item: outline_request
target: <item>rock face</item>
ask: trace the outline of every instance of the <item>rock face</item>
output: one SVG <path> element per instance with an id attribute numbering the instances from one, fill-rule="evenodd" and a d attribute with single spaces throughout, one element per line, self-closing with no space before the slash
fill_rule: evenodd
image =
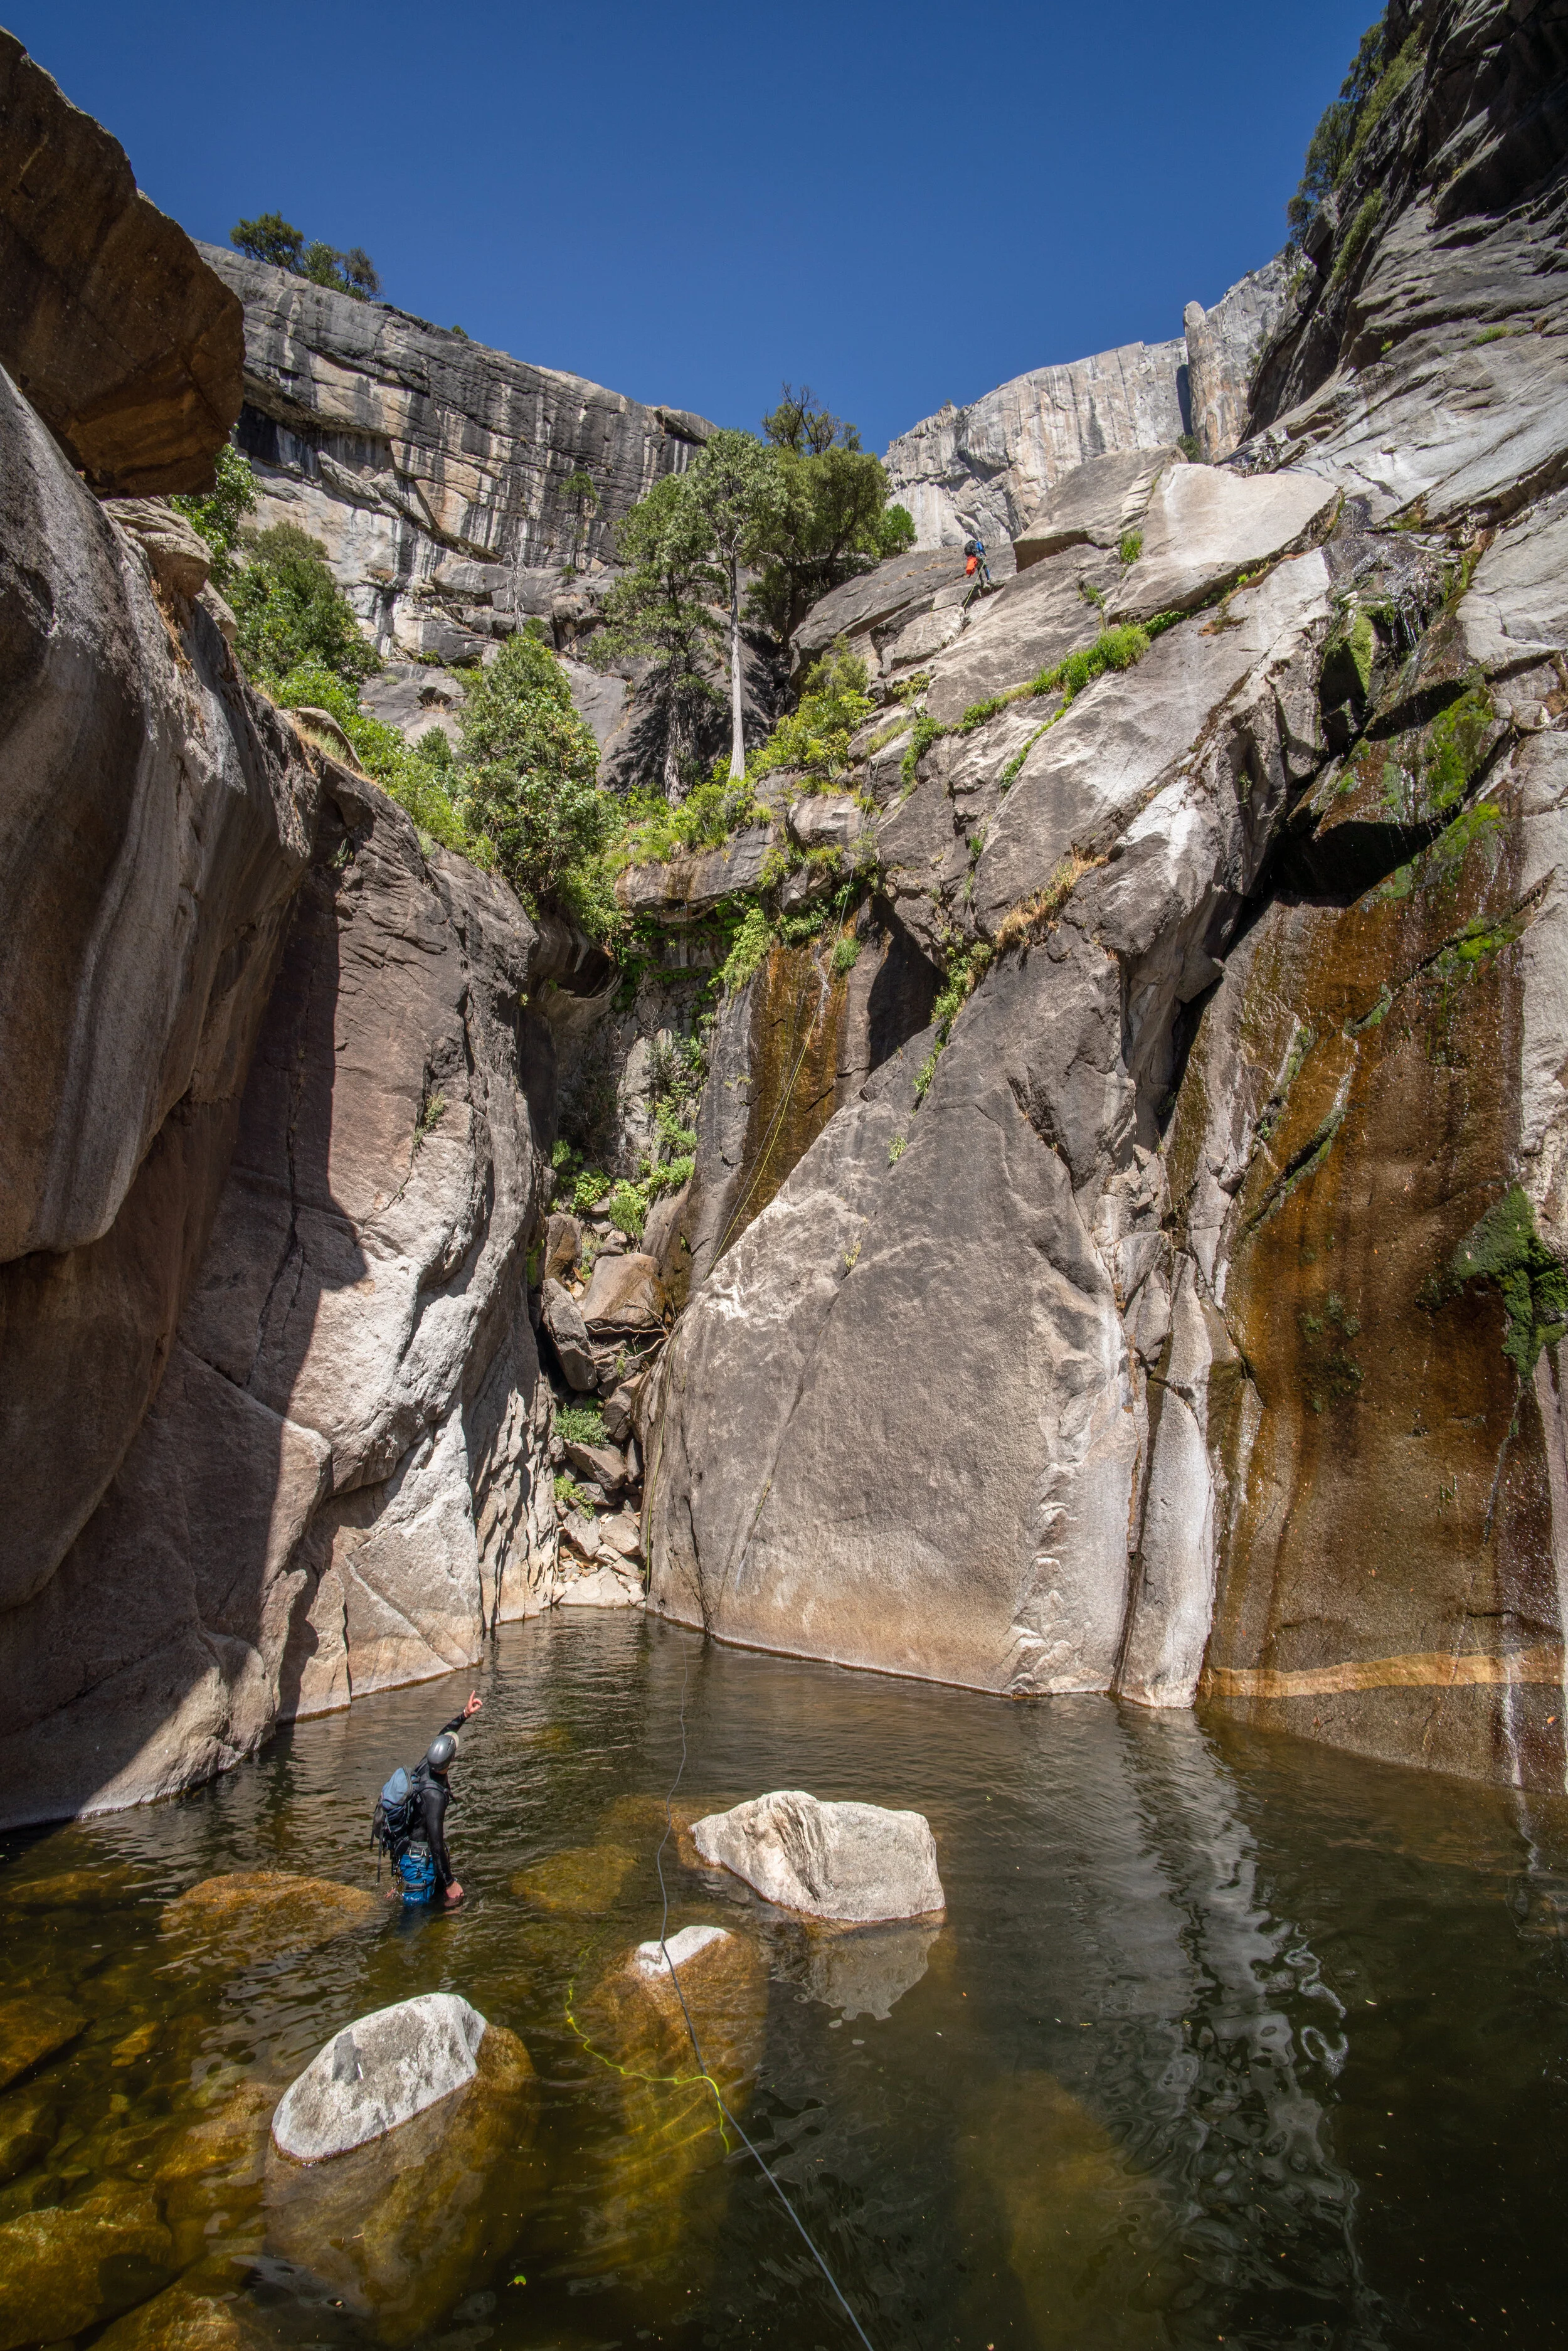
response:
<path id="1" fill-rule="evenodd" d="M 272 2120 L 272 2138 L 280 2152 L 302 2163 L 319 2163 L 387 2134 L 473 2080 L 487 2021 L 457 1994 L 437 1992 L 419 1996 L 362 2017 L 333 2036 L 284 2094 Z"/>
<path id="2" fill-rule="evenodd" d="M 1187 304 L 1184 337 L 1154 346 L 1137 343 L 1076 362 L 1032 370 L 962 410 L 949 404 L 893 442 L 885 456 L 894 495 L 914 516 L 921 549 L 956 545 L 976 533 L 992 548 L 1016 538 L 1058 481 L 1095 459 L 1143 450 L 1156 451 L 1190 435 L 1202 460 L 1210 464 L 1232 453 L 1246 428 L 1252 376 L 1288 299 L 1289 257 L 1282 256 L 1238 283 L 1210 311 Z"/>
<path id="3" fill-rule="evenodd" d="M 855 1802 L 823 1803 L 803 1792 L 784 1791 L 767 1795 L 695 1822 L 692 1834 L 701 1858 L 735 1872 L 771 1903 L 821 1918 L 840 1922 L 868 1923 L 917 1917 L 943 1910 L 946 1900 L 937 1870 L 934 1840 L 924 1815 Z"/>
<path id="4" fill-rule="evenodd" d="M 1186 348 L 1180 339 L 1157 345 L 1135 343 L 1073 363 L 1032 370 L 961 410 L 950 402 L 891 443 L 885 459 L 893 496 L 914 516 L 920 548 L 956 546 L 977 533 L 990 545 L 1009 542 L 1056 480 L 1093 455 L 1176 443 L 1189 428 L 1185 394 Z"/>
<path id="5" fill-rule="evenodd" d="M 173 1259 L 165 1313 L 180 1322 L 133 1386 L 117 1425 L 121 1458 L 55 1571 L 13 1614 L 6 1662 L 10 1724 L 30 1760 L 12 1783 L 36 1816 L 130 1801 L 190 1783 L 248 1752 L 276 1719 L 474 1660 L 487 1625 L 542 1604 L 555 1549 L 554 1505 L 540 1472 L 550 1410 L 523 1302 L 528 1239 L 538 1215 L 553 1114 L 549 1031 L 519 1007 L 539 938 L 507 892 L 458 860 L 421 853 L 412 825 L 375 788 L 322 761 L 329 783 L 311 865 L 271 995 L 249 1013 L 260 1031 L 242 1102 L 230 1104 L 205 1251 Z M 66 1503 L 57 1473 L 41 1483 L 40 1510 Z"/>
<path id="6" fill-rule="evenodd" d="M 1197 302 L 1188 302 L 1184 316 L 1191 431 L 1205 461 L 1212 465 L 1231 455 L 1249 429 L 1251 384 L 1269 340 L 1286 306 L 1292 270 L 1291 256 L 1283 254 L 1239 281 L 1207 312 Z"/>
<path id="7" fill-rule="evenodd" d="M 1107 601 L 1107 612 L 1113 621 L 1145 621 L 1159 613 L 1189 611 L 1300 546 L 1330 517 L 1338 499 L 1334 488 L 1310 474 L 1290 471 L 1249 479 L 1209 467 L 1180 466 L 1160 475 L 1145 513 L 1139 556 Z"/>
<path id="8" fill-rule="evenodd" d="M 243 333 L 241 308 L 183 232 L 138 192 L 126 154 L 104 129 L 71 105 L 10 34 L 0 32 L 0 363 L 96 489 L 134 496 L 204 489 L 240 409 Z"/>
<path id="9" fill-rule="evenodd" d="M 550 1410 L 526 1310 L 526 1265 L 555 1128 L 551 1032 L 523 999 L 574 961 L 562 925 L 532 925 L 503 886 L 433 850 L 376 788 L 335 764 L 243 684 L 206 598 L 204 547 L 169 508 L 142 497 L 96 503 L 31 405 L 0 375 L 0 585 L 10 689 L 0 735 L 0 996 L 13 1043 L 0 1081 L 0 1424 L 10 1469 L 0 1573 L 7 1821 L 131 1802 L 189 1784 L 246 1754 L 277 1718 L 473 1659 L 490 1624 L 545 1604 L 555 1555 L 555 1512 L 542 1468 Z M 172 266 L 119 162 L 125 237 L 110 225 L 92 302 L 140 319 L 138 284 L 110 270 Z M 55 331 L 90 358 L 92 308 L 62 294 Z M 49 90 L 13 57 L 18 108 L 43 105 Z M 191 252 L 193 282 L 232 300 Z"/>
<path id="10" fill-rule="evenodd" d="M 293 521 L 319 539 L 358 615 L 382 650 L 473 659 L 487 641 L 535 613 L 548 618 L 562 593 L 562 565 L 581 559 L 601 573 L 616 523 L 664 473 L 684 470 L 710 428 L 680 412 L 645 407 L 567 373 L 528 365 L 380 303 L 359 301 L 219 247 L 203 246 L 202 256 L 245 305 L 245 406 L 239 434 L 262 493 L 257 522 Z M 586 517 L 563 486 L 581 471 L 592 477 L 598 504 Z M 613 725 L 604 681 L 595 679 L 599 724 Z"/>
<path id="11" fill-rule="evenodd" d="M 926 664 L 925 730 L 862 746 L 884 887 L 908 936 L 967 976 L 966 1004 L 846 1092 L 758 1216 L 708 1252 L 643 1414 L 652 1604 L 745 1643 L 1014 1693 L 1115 1691 L 1154 1706 L 1206 1702 L 1369 1752 L 1552 1789 L 1563 1780 L 1564 1440 L 1553 1363 L 1568 1325 L 1563 946 L 1558 935 L 1568 616 L 1562 587 L 1568 448 L 1561 294 L 1539 263 L 1564 213 L 1561 36 L 1548 12 L 1474 4 L 1424 19 L 1422 66 L 1382 119 L 1337 217 L 1316 233 L 1260 371 L 1259 426 L 1225 467 L 1162 471 L 1126 565 L 1107 525 L 1128 491 L 1106 470 L 1054 494 L 1034 561 Z M 1034 695 L 1030 679 L 1071 649 L 1092 657 L 1100 622 L 1084 597 L 1113 619 L 1191 610 L 1126 669 Z"/>

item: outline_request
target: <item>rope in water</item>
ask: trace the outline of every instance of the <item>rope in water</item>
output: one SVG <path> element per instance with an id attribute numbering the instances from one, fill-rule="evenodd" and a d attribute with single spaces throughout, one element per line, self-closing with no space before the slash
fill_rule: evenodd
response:
<path id="1" fill-rule="evenodd" d="M 667 1970 L 675 1989 L 698 2067 L 714 2093 L 722 2112 L 779 2198 L 866 2351 L 873 2351 L 869 2339 L 821 2253 L 795 2210 L 780 2183 L 727 2103 L 707 2069 L 674 1964 L 671 1961 L 665 1939 L 670 1899 L 663 1868 L 663 1853 L 674 1828 L 673 1803 L 685 1769 L 687 1755 L 685 1708 L 691 1651 L 689 1644 L 683 1643 L 684 1659 L 680 1708 L 681 1762 L 666 1799 L 666 1826 L 655 1856 L 664 1907 L 658 1939 Z"/>

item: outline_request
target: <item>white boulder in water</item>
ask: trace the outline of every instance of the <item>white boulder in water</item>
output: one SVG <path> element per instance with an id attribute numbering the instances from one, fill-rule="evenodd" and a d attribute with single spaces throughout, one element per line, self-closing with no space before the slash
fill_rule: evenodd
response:
<path id="1" fill-rule="evenodd" d="M 374 2011 L 340 2030 L 287 2090 L 273 2116 L 272 2137 L 280 2152 L 298 2161 L 316 2163 L 389 2133 L 472 2080 L 487 2021 L 455 1993 L 430 1993 Z"/>
<path id="2" fill-rule="evenodd" d="M 913 1811 L 895 1811 L 857 1802 L 822 1802 L 802 1791 L 775 1792 L 697 1821 L 692 1834 L 701 1858 L 733 1871 L 771 1903 L 817 1917 L 851 1924 L 927 1916 L 946 1908 L 932 1833 L 924 1816 Z"/>

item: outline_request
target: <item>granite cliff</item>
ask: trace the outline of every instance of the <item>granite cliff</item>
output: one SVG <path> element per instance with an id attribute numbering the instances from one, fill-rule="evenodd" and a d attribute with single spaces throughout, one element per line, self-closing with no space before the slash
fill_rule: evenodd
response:
<path id="1" fill-rule="evenodd" d="M 1019 574 L 961 629 L 940 549 L 851 588 L 809 628 L 870 646 L 893 723 L 864 732 L 854 827 L 873 832 L 880 914 L 948 978 L 939 1020 L 835 1101 L 820 1090 L 820 1132 L 695 1286 L 648 1407 L 648 1523 L 654 1605 L 733 1639 L 1019 1695 L 1103 1690 L 1161 1707 L 1194 1701 L 1389 1758 L 1551 1788 L 1563 1785 L 1564 1436 L 1555 1347 L 1567 1332 L 1563 899 L 1568 444 L 1563 278 L 1565 10 L 1453 0 L 1389 12 L 1394 76 L 1335 194 L 1308 232 L 1258 366 L 1246 436 L 1219 467 L 1124 449 L 1060 475 L 1020 529 Z M 1173 438 L 1168 408 L 1129 436 Z M 724 1180 L 716 1142 L 693 1186 Z"/>
<path id="2" fill-rule="evenodd" d="M 249 1751 L 278 1718 L 472 1658 L 496 1618 L 544 1604 L 555 1560 L 555 1510 L 539 1477 L 550 1417 L 526 1307 L 526 1249 L 538 1217 L 555 1112 L 549 1036 L 524 997 L 579 952 L 559 925 L 535 925 L 504 886 L 422 844 L 400 809 L 311 746 L 241 678 L 208 596 L 205 544 L 146 487 L 202 484 L 241 401 L 240 308 L 181 232 L 139 197 L 121 153 L 11 45 L 0 235 L 47 288 L 5 320 L 0 381 L 0 587 L 5 694 L 0 714 L 0 1000 L 4 1001 L 0 1415 L 11 1472 L 0 1577 L 7 1822 L 131 1802 L 192 1783 Z M 76 194 L 75 211 L 47 204 L 57 165 Z M 92 389 L 90 443 L 79 421 L 81 385 Z"/>
<path id="3" fill-rule="evenodd" d="M 137 195 L 123 156 L 11 46 L 0 237 L 27 297 L 0 309 L 0 983 L 12 1044 L 0 1072 L 0 1411 L 13 1487 L 3 1552 L 7 1820 L 125 1802 L 188 1785 L 253 1749 L 277 1719 L 471 1660 L 496 1622 L 570 1598 L 650 1605 L 727 1638 L 1021 1697 L 1107 1692 L 1153 1707 L 1202 1705 L 1396 1760 L 1541 1787 L 1563 1786 L 1568 1455 L 1556 1364 L 1568 1327 L 1568 956 L 1561 875 L 1568 848 L 1568 311 L 1563 289 L 1568 9 L 1561 0 L 1395 0 L 1380 102 L 1301 243 L 1163 345 L 1039 371 L 903 436 L 889 460 L 924 543 L 825 598 L 768 671 L 769 690 L 839 642 L 864 661 L 871 711 L 834 782 L 776 770 L 727 841 L 622 872 L 620 964 L 450 853 L 243 681 L 196 538 L 154 493 L 200 484 L 235 417 L 266 503 L 321 538 L 365 627 L 392 653 L 469 657 L 537 613 L 568 653 L 591 626 L 614 519 L 707 428 L 190 242 Z M 559 1125 L 628 1180 L 663 1118 L 695 1134 L 689 1180 L 642 1218 L 601 1199 L 569 1216 L 550 1160 Z M 622 681 L 572 672 L 615 775 L 639 758 Z M 411 727 L 460 689 L 410 658 L 371 689 Z M 972 610 L 955 539 L 976 524 L 1013 553 Z M 74 155 L 68 208 L 36 158 Z M 593 1442 L 557 1409 L 597 1396 Z M 555 1470 L 594 1511 L 557 1509 Z"/>

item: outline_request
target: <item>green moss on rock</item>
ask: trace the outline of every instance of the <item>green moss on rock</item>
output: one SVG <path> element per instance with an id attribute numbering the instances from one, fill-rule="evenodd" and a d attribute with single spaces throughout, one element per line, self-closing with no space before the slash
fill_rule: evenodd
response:
<path id="1" fill-rule="evenodd" d="M 1532 1207 L 1521 1186 L 1515 1185 L 1465 1234 L 1446 1268 L 1428 1290 L 1427 1303 L 1437 1307 L 1473 1281 L 1490 1282 L 1501 1295 L 1507 1321 L 1501 1350 L 1523 1382 L 1531 1378 L 1542 1347 L 1555 1347 L 1568 1332 L 1568 1272 L 1536 1234 Z"/>

